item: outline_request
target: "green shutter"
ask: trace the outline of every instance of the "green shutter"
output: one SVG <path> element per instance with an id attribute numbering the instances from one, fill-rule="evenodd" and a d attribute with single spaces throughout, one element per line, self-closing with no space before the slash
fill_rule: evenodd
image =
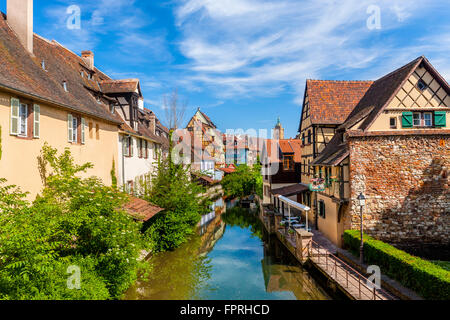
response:
<path id="1" fill-rule="evenodd" d="M 40 138 L 40 106 L 35 104 L 34 107 L 34 119 L 33 134 L 34 138 Z"/>
<path id="2" fill-rule="evenodd" d="M 83 118 L 81 118 L 81 143 L 84 144 L 85 144 L 85 119 Z"/>
<path id="3" fill-rule="evenodd" d="M 71 114 L 68 114 L 68 141 L 70 142 L 74 142 L 72 141 L 73 137 L 73 118 Z"/>
<path id="4" fill-rule="evenodd" d="M 404 112 L 402 115 L 402 127 L 405 128 L 409 128 L 413 127 L 413 113 L 411 112 Z"/>
<path id="5" fill-rule="evenodd" d="M 446 112 L 444 111 L 435 111 L 434 114 L 434 118 L 435 126 L 438 127 L 446 127 Z"/>
<path id="6" fill-rule="evenodd" d="M 10 134 L 13 135 L 18 135 L 19 133 L 19 107 L 20 103 L 19 99 L 13 98 L 11 98 L 11 115 L 10 119 L 11 121 L 10 130 Z"/>

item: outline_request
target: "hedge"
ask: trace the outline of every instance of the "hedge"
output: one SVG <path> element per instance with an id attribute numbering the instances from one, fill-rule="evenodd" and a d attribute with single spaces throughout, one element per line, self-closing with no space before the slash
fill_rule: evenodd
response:
<path id="1" fill-rule="evenodd" d="M 405 286 L 415 291 L 425 299 L 434 300 L 450 300 L 450 272 L 433 263 L 411 255 L 388 244 L 366 235 L 364 235 L 364 256 L 367 263 L 376 265 L 380 267 L 383 273 L 396 280 Z M 344 244 L 355 255 L 359 256 L 360 244 L 360 231 L 356 230 L 351 230 L 344 233 Z"/>

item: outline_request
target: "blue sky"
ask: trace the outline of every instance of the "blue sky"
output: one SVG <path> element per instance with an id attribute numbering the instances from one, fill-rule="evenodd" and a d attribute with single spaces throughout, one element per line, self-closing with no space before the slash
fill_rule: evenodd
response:
<path id="1" fill-rule="evenodd" d="M 208 114 L 221 130 L 232 129 L 271 129 L 279 116 L 286 129 L 286 136 L 295 136 L 297 132 L 306 79 L 355 80 L 369 80 L 376 79 L 421 55 L 426 55 L 446 79 L 450 79 L 450 46 L 449 1 L 371 0 L 177 0 L 168 1 L 120 0 L 77 1 L 55 0 L 35 0 L 35 32 L 49 39 L 54 39 L 78 54 L 83 50 L 94 50 L 96 66 L 114 78 L 139 78 L 148 107 L 154 110 L 164 122 L 162 96 L 177 88 L 188 103 L 186 122 L 199 106 Z M 77 5 L 81 10 L 81 29 L 67 29 L 67 7 Z M 367 21 L 373 14 L 373 3 L 380 10 L 380 29 L 368 29 Z M 0 0 L 0 10 L 6 12 L 6 0 Z"/>

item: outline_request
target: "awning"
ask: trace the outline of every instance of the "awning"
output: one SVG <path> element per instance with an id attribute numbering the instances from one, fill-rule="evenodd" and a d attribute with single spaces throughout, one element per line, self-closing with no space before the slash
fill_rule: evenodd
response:
<path id="1" fill-rule="evenodd" d="M 300 194 L 304 192 L 309 191 L 309 187 L 303 184 L 294 184 L 296 185 L 287 186 L 282 188 L 271 190 L 271 194 L 275 196 L 281 196 L 288 197 Z"/>

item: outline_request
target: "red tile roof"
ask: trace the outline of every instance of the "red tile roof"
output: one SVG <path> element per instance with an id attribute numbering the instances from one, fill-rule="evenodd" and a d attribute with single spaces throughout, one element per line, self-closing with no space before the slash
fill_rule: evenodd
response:
<path id="1" fill-rule="evenodd" d="M 146 222 L 165 209 L 163 209 L 152 204 L 144 200 L 134 197 L 130 197 L 130 201 L 123 208 L 133 217 L 138 220 Z"/>
<path id="2" fill-rule="evenodd" d="M 310 113 L 312 124 L 342 124 L 364 95 L 373 83 L 373 81 L 339 81 L 317 80 L 307 80 L 306 91 L 309 99 Z"/>

